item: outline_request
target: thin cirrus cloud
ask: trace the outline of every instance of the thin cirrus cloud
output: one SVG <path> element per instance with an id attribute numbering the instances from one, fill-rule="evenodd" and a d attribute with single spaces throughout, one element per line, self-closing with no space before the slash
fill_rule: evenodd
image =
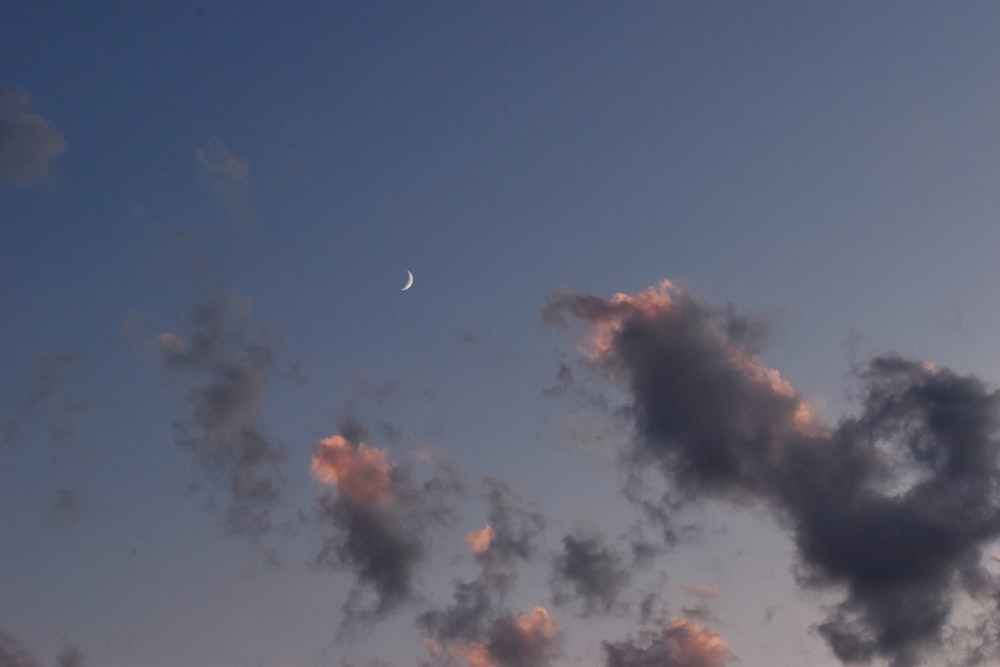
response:
<path id="1" fill-rule="evenodd" d="M 963 634 L 953 611 L 962 593 L 981 606 L 982 627 L 997 626 L 1000 589 L 982 563 L 987 549 L 1000 535 L 998 515 L 1000 396 L 978 378 L 890 354 L 874 358 L 858 374 L 864 388 L 859 413 L 833 426 L 823 423 L 790 384 L 757 357 L 760 323 L 725 309 L 716 309 L 666 281 L 637 294 L 602 297 L 565 293 L 553 296 L 543 316 L 553 324 L 584 323 L 588 333 L 578 348 L 599 379 L 623 390 L 634 437 L 623 457 L 633 472 L 645 467 L 658 470 L 672 491 L 660 501 L 667 509 L 711 498 L 741 506 L 756 502 L 772 511 L 777 522 L 789 532 L 797 551 L 797 582 L 805 588 L 844 591 L 816 629 L 843 663 L 866 663 L 882 657 L 895 667 L 913 667 L 955 650 L 949 639 Z M 610 644 L 614 667 L 642 663 L 643 646 L 628 644 L 621 650 Z M 976 653 L 996 655 L 996 646 L 978 646 Z"/>
<path id="2" fill-rule="evenodd" d="M 215 197 L 222 203 L 234 223 L 246 223 L 252 214 L 251 200 L 253 188 L 249 165 L 230 150 L 217 138 L 213 137 L 202 146 L 195 150 L 195 157 L 200 167 L 201 177 Z"/>
<path id="3" fill-rule="evenodd" d="M 0 92 L 0 179 L 7 179 L 20 186 L 25 186 L 45 178 L 55 157 L 64 151 L 66 143 L 63 133 L 50 121 L 32 109 L 31 96 L 24 88 L 17 88 Z"/>

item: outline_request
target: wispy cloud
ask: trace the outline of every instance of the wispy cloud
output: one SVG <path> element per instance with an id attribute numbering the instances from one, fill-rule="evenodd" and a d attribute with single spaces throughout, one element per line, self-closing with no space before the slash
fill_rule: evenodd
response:
<path id="1" fill-rule="evenodd" d="M 236 223 L 246 223 L 251 215 L 252 182 L 248 163 L 234 154 L 217 138 L 212 137 L 204 146 L 195 149 L 195 157 L 201 168 L 201 176 L 212 192 L 226 208 L 231 220 Z"/>
<path id="2" fill-rule="evenodd" d="M 39 667 L 39 664 L 23 645 L 15 638 L 1 631 L 0 632 L 0 667 Z"/>
<path id="3" fill-rule="evenodd" d="M 257 538 L 268 532 L 272 525 L 272 512 L 281 495 L 284 482 L 282 471 L 285 455 L 282 449 L 273 443 L 261 421 L 261 413 L 267 393 L 268 384 L 274 372 L 278 343 L 278 334 L 253 319 L 248 301 L 230 293 L 220 291 L 207 294 L 182 321 L 183 332 L 164 331 L 154 338 L 164 369 L 181 375 L 185 382 L 184 402 L 187 412 L 174 423 L 176 439 L 181 448 L 190 453 L 211 494 L 219 493 L 227 495 L 223 524 L 230 533 Z"/>
<path id="4" fill-rule="evenodd" d="M 53 159 L 65 149 L 66 141 L 61 131 L 52 123 L 31 108 L 31 97 L 24 88 L 17 88 L 0 92 L 0 178 L 4 178 L 23 186 L 44 178 Z"/>
<path id="5" fill-rule="evenodd" d="M 73 486 L 59 488 L 50 495 L 48 506 L 45 516 L 46 521 L 56 523 L 64 523 L 73 521 L 79 517 L 83 508 L 83 502 L 79 490 Z"/>

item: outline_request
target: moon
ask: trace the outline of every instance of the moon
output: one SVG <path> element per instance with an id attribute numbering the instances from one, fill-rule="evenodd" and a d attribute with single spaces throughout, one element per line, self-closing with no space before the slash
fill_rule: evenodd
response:
<path id="1" fill-rule="evenodd" d="M 407 281 L 405 285 L 400 291 L 406 291 L 412 287 L 414 280 L 413 273 L 407 270 L 408 277 Z"/>

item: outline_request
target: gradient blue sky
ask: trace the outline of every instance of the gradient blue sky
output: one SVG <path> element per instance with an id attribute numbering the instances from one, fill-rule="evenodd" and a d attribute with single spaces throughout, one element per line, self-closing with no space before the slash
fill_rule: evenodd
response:
<path id="1" fill-rule="evenodd" d="M 702 530 L 636 575 L 625 596 L 632 613 L 582 618 L 552 602 L 547 565 L 563 534 L 579 526 L 598 529 L 614 543 L 640 516 L 624 498 L 617 452 L 629 435 L 614 418 L 564 396 L 546 396 L 561 364 L 575 361 L 574 336 L 541 323 L 547 298 L 561 290 L 600 295 L 637 292 L 668 277 L 710 303 L 768 316 L 772 332 L 763 357 L 831 422 L 851 411 L 851 361 L 890 350 L 980 376 L 991 386 L 1000 380 L 1000 308 L 992 291 L 1000 282 L 1000 6 L 995 3 L 595 2 L 76 3 L 12 0 L 0 13 L 0 95 L 31 101 L 0 118 L 0 419 L 22 430 L 0 450 L 0 629 L 46 666 L 77 646 L 90 666 L 417 664 L 429 656 L 414 618 L 421 604 L 445 604 L 455 577 L 473 577 L 474 564 L 461 537 L 486 522 L 479 478 L 494 475 L 546 515 L 538 558 L 523 567 L 509 606 L 516 613 L 544 605 L 566 635 L 560 665 L 602 665 L 601 643 L 637 632 L 640 594 L 656 589 L 673 616 L 701 599 L 687 587 L 719 587 L 701 623 L 722 635 L 742 665 L 833 667 L 840 664 L 814 627 L 837 592 L 803 592 L 795 584 L 790 539 L 762 509 L 739 513 L 711 502 L 688 512 Z M 323 488 L 308 475 L 313 448 L 351 415 L 369 430 L 368 442 L 424 476 L 433 472 L 415 451 L 451 465 L 466 486 L 452 525 L 438 533 L 419 573 L 421 601 L 347 636 L 337 636 L 353 573 L 312 567 L 322 530 L 307 520 L 254 541 L 225 534 L 206 490 L 189 492 L 198 465 L 175 441 L 173 422 L 186 418 L 189 376 L 167 369 L 152 340 L 163 331 L 188 331 L 191 308 L 213 289 L 239 295 L 252 306 L 253 331 L 272 331 L 277 352 L 258 420 L 287 456 L 277 522 L 310 510 Z M 30 175 L 3 153 L 32 112 L 45 121 L 30 150 L 49 151 Z M 408 269 L 416 284 L 401 294 Z"/>

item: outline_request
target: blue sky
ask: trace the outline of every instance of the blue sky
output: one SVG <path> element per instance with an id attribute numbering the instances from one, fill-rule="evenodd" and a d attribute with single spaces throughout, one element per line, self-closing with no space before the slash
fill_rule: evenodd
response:
<path id="1" fill-rule="evenodd" d="M 989 589 L 966 583 L 996 576 L 992 528 L 941 560 L 932 577 L 949 613 L 918 639 L 889 642 L 853 560 L 840 569 L 808 547 L 819 528 L 786 485 L 780 493 L 741 476 L 679 492 L 673 526 L 690 526 L 668 545 L 635 499 L 629 475 L 643 468 L 652 488 L 686 488 L 671 448 L 682 436 L 653 427 L 706 384 L 664 392 L 684 370 L 657 337 L 585 352 L 602 327 L 666 333 L 689 316 L 703 344 L 688 356 L 721 364 L 780 404 L 785 390 L 753 380 L 754 364 L 775 369 L 841 445 L 843 418 L 867 413 L 900 369 L 865 364 L 888 353 L 916 361 L 906 377 L 922 387 L 975 375 L 976 409 L 991 414 L 1000 367 L 996 346 L 1000 187 L 1000 56 L 994 3 L 564 3 L 75 3 L 14 1 L 0 25 L 0 257 L 0 536 L 0 665 L 378 665 L 508 665 L 497 636 L 522 632 L 523 664 L 632 666 L 650 655 L 672 667 L 717 667 L 737 657 L 742 665 L 933 664 L 962 652 L 951 641 L 991 613 Z M 381 596 L 360 555 L 322 558 L 323 545 L 350 542 L 352 526 L 382 527 L 422 546 L 404 594 Z M 457 580 L 488 588 L 490 604 L 477 631 L 449 635 L 427 615 L 451 608 Z M 888 444 L 889 476 L 904 486 L 877 496 L 904 517 L 921 492 L 907 486 L 931 457 L 896 461 Z M 373 507 L 351 493 L 351 469 L 370 484 L 381 455 L 392 466 L 393 509 Z M 462 538 L 488 523 L 491 509 L 512 516 L 510 549 L 476 555 Z M 852 653 L 827 628 L 841 602 L 852 600 L 868 650 Z M 763 321 L 763 346 L 752 345 L 727 329 L 726 307 Z M 819 440 L 766 411 L 777 439 Z M 588 536 L 587 575 L 571 575 L 567 557 Z M 649 561 L 633 557 L 640 531 L 655 547 Z M 933 449 L 957 448 L 928 421 Z M 233 511 L 270 523 L 233 529 Z M 315 475 L 317 460 L 340 472 L 324 481 Z M 536 606 L 559 628 L 555 635 L 537 623 Z M 339 434 L 346 444 L 335 452 L 317 444 Z M 721 389 L 692 404 L 712 411 Z M 818 568 L 823 584 L 802 575 L 803 564 Z M 660 301 L 643 292 L 667 279 Z M 565 328 L 542 314 L 561 307 Z M 517 574 L 503 591 L 496 573 Z"/>

